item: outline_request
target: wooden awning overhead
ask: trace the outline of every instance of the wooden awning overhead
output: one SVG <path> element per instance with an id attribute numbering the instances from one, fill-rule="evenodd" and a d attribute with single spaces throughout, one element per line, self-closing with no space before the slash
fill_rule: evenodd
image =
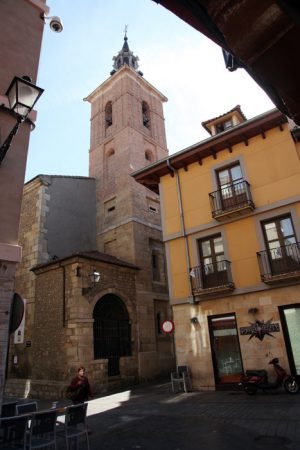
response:
<path id="1" fill-rule="evenodd" d="M 233 70 L 237 67 L 243 67 L 250 75 L 267 93 L 278 109 L 296 122 L 300 127 L 300 90 L 299 86 L 300 72 L 299 44 L 300 40 L 300 3 L 295 0 L 152 0 L 162 5 L 219 45 L 233 56 L 234 66 L 228 69 Z"/>

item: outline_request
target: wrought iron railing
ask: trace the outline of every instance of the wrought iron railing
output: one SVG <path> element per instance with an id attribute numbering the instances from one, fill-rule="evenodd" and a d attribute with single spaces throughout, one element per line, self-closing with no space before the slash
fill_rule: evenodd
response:
<path id="1" fill-rule="evenodd" d="M 249 182 L 243 180 L 241 181 L 226 185 L 226 186 L 216 191 L 209 193 L 211 208 L 213 217 L 217 217 L 227 212 L 242 209 L 247 207 L 254 210 L 254 205 L 251 194 Z"/>
<path id="2" fill-rule="evenodd" d="M 102 320 L 96 317 L 94 323 L 94 359 L 108 359 L 108 376 L 118 375 L 120 371 L 119 361 L 121 356 L 131 356 L 131 325 L 128 319 L 106 319 Z"/>
<path id="3" fill-rule="evenodd" d="M 300 242 L 263 251 L 257 253 L 258 261 L 261 277 L 263 281 L 270 281 L 276 277 L 280 275 L 290 274 L 299 272 L 300 276 Z"/>
<path id="4" fill-rule="evenodd" d="M 191 268 L 190 273 L 193 293 L 205 292 L 205 290 L 216 288 L 221 288 L 221 287 L 233 289 L 234 287 L 231 270 L 231 262 L 226 260 L 222 260 L 211 264 L 201 265 Z"/>

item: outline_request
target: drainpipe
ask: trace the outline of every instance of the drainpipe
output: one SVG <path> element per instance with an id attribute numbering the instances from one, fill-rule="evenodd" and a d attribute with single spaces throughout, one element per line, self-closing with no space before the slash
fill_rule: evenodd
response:
<path id="1" fill-rule="evenodd" d="M 189 280 L 190 296 L 193 300 L 193 303 L 195 303 L 195 298 L 193 294 L 192 287 L 191 279 L 189 275 L 190 267 L 190 254 L 189 250 L 188 243 L 185 226 L 183 210 L 182 203 L 182 199 L 180 181 L 179 175 L 177 169 L 174 168 L 171 164 L 169 159 L 166 160 L 168 168 L 172 171 L 176 178 L 176 183 L 177 191 L 179 202 L 180 220 L 182 235 L 184 239 L 186 252 L 186 260 L 188 271 Z"/>

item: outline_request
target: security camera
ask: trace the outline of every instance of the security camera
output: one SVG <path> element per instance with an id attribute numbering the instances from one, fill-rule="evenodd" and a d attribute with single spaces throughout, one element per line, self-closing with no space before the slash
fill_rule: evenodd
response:
<path id="1" fill-rule="evenodd" d="M 47 20 L 51 20 L 50 21 L 49 25 L 51 30 L 57 33 L 60 33 L 63 29 L 63 24 L 61 19 L 57 16 L 49 16 L 51 17 L 46 16 L 43 14 L 41 14 L 41 18 L 45 21 L 44 22 Z"/>
<path id="2" fill-rule="evenodd" d="M 58 33 L 62 31 L 63 29 L 63 24 L 60 18 L 61 17 L 53 16 L 50 21 L 50 29 L 55 32 Z"/>

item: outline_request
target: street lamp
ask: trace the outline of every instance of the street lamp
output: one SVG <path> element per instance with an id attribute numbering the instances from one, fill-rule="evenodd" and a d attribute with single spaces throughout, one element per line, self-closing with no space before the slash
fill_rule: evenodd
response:
<path id="1" fill-rule="evenodd" d="M 94 270 L 93 269 L 92 273 L 89 274 L 89 277 L 92 284 L 94 287 L 100 280 L 100 273 L 98 271 Z"/>
<path id="2" fill-rule="evenodd" d="M 29 113 L 30 113 L 37 101 L 44 91 L 43 89 L 38 87 L 32 83 L 30 77 L 26 76 L 22 77 L 22 78 L 15 76 L 7 90 L 6 95 L 8 98 L 10 110 L 15 113 L 17 121 L 15 125 L 3 143 L 0 148 L 0 166 L 10 146 L 12 141 L 18 130 L 21 123 L 25 121 Z"/>
<path id="3" fill-rule="evenodd" d="M 89 287 L 83 287 L 82 290 L 82 295 L 85 295 L 91 292 L 99 282 L 101 277 L 101 273 L 94 269 L 89 273 L 83 273 L 80 266 L 77 266 L 76 271 L 76 276 L 79 277 L 83 277 L 85 281 L 85 283 L 89 283 Z"/>

